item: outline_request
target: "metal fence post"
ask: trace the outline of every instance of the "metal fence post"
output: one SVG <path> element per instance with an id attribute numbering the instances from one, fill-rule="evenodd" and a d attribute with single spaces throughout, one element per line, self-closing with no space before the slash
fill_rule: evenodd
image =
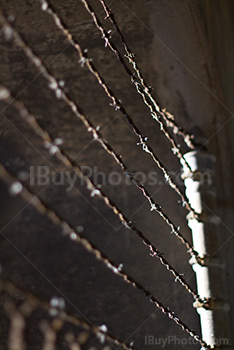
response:
<path id="1" fill-rule="evenodd" d="M 221 350 L 231 349 L 230 342 L 229 319 L 229 304 L 226 300 L 224 270 L 224 264 L 219 254 L 219 249 L 218 228 L 220 220 L 215 214 L 216 210 L 215 170 L 215 157 L 203 151 L 193 151 L 185 154 L 185 158 L 193 170 L 193 176 L 185 167 L 182 176 L 185 185 L 187 197 L 193 207 L 199 215 L 199 219 L 195 219 L 188 215 L 188 224 L 192 232 L 193 244 L 195 249 L 203 260 L 191 259 L 190 262 L 196 274 L 197 287 L 199 295 L 203 298 L 208 298 L 209 301 L 206 307 L 194 302 L 194 306 L 197 310 L 200 316 L 201 329 L 203 339 L 213 348 Z"/>

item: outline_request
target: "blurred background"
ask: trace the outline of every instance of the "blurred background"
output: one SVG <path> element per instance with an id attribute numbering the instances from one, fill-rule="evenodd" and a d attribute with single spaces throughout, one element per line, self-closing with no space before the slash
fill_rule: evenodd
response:
<path id="1" fill-rule="evenodd" d="M 112 10 L 117 22 L 141 69 L 148 85 L 155 89 L 151 92 L 161 106 L 174 114 L 178 124 L 194 135 L 194 140 L 216 158 L 217 215 L 221 219 L 219 227 L 219 253 L 225 261 L 225 284 L 223 288 L 233 309 L 233 268 L 233 154 L 234 102 L 233 97 L 234 75 L 233 65 L 234 3 L 230 0 L 171 1 L 153 0 L 108 0 L 107 4 Z M 129 343 L 134 340 L 135 349 L 147 349 L 163 347 L 162 339 L 168 339 L 165 348 L 177 349 L 180 345 L 199 350 L 199 344 L 192 340 L 172 321 L 155 308 L 141 292 L 133 288 L 108 269 L 92 255 L 63 235 L 61 227 L 54 225 L 45 215 L 40 215 L 19 196 L 12 196 L 7 185 L 1 180 L 0 225 L 0 261 L 3 278 L 47 301 L 55 297 L 63 298 L 68 313 L 83 317 L 96 326 L 106 325 L 109 331 Z M 46 150 L 41 140 L 19 116 L 13 106 L 0 101 L 1 114 L 0 121 L 0 162 L 45 202 L 49 208 L 54 209 L 118 265 L 122 264 L 125 270 L 145 287 L 150 289 L 163 304 L 169 307 L 192 329 L 200 334 L 199 317 L 192 305 L 193 299 L 156 258 L 151 257 L 148 250 L 131 230 L 127 229 L 97 196 L 92 198 L 84 183 L 72 174 L 58 177 L 64 170 L 64 165 Z M 112 157 L 106 153 L 99 143 L 94 141 L 84 126 L 63 101 L 56 99 L 47 82 L 18 46 L 1 32 L 0 41 L 0 85 L 7 87 L 29 110 L 69 156 L 81 165 L 84 171 L 145 234 L 192 287 L 196 289 L 195 277 L 186 249 L 156 212 L 152 212 L 147 201 L 137 189 L 130 183 Z M 148 154 L 143 152 L 138 139 L 121 113 L 110 105 L 110 101 L 86 66 L 82 67 L 76 52 L 48 14 L 42 11 L 39 1 L 10 0 L 1 2 L 1 7 L 16 29 L 55 77 L 63 83 L 66 91 L 95 126 L 100 126 L 100 131 L 128 166 L 136 172 L 156 201 L 190 242 L 192 238 L 186 219 L 187 211 L 178 203 L 180 199 L 165 181 L 161 172 Z M 51 0 L 51 4 L 88 55 L 116 96 L 120 100 L 159 158 L 165 165 L 183 192 L 185 187 L 180 179 L 181 164 L 171 151 L 171 147 L 118 60 L 105 43 L 81 1 L 75 0 L 59 1 Z M 24 333 L 28 350 L 42 349 L 44 339 L 40 319 L 51 319 L 41 310 L 30 314 Z M 9 349 L 9 308 L 3 307 L 9 298 L 4 291 L 1 298 L 1 316 L 0 341 L 2 349 Z M 108 20 L 99 0 L 89 1 L 106 30 L 111 30 L 111 38 L 122 54 L 124 53 L 119 37 Z M 68 330 L 65 325 L 57 339 L 57 349 L 68 349 L 71 342 L 65 341 Z M 83 345 L 89 349 L 104 347 L 94 336 Z M 175 137 L 183 153 L 189 151 L 180 137 Z M 13 294 L 14 305 L 22 305 L 23 298 Z M 159 342 L 151 345 L 148 340 L 151 335 Z M 169 335 L 180 340 L 168 342 Z M 234 319 L 230 311 L 230 322 L 233 327 Z M 68 175 L 75 179 L 72 187 Z"/>

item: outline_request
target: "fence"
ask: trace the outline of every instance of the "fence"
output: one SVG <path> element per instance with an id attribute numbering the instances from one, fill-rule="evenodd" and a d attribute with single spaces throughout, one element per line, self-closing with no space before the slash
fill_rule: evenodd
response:
<path id="1" fill-rule="evenodd" d="M 13 283 L 3 278 L 0 281 L 0 288 L 3 295 L 3 309 L 10 321 L 8 344 L 9 349 L 22 349 L 27 345 L 24 336 L 24 330 L 28 319 L 39 309 L 49 314 L 50 319 L 41 317 L 40 326 L 40 331 L 43 336 L 43 349 L 55 349 L 58 336 L 63 332 L 63 337 L 71 350 L 79 349 L 89 341 L 90 334 L 94 334 L 101 343 L 112 343 L 117 347 L 121 346 L 128 350 L 134 346 L 125 342 L 116 335 L 110 333 L 105 325 L 95 326 L 84 320 L 66 312 L 64 300 L 56 297 L 47 303 L 31 293 L 18 287 Z M 170 232 L 178 238 L 195 264 L 204 265 L 204 256 L 200 256 L 198 252 L 173 221 L 162 206 L 155 201 L 147 186 L 135 176 L 136 170 L 128 167 L 125 162 L 125 156 L 119 154 L 103 135 L 99 126 L 93 124 L 82 110 L 79 104 L 66 90 L 64 81 L 59 80 L 55 75 L 27 43 L 15 28 L 13 21 L 0 11 L 0 23 L 2 27 L 2 34 L 6 42 L 12 42 L 14 47 L 18 47 L 47 83 L 56 100 L 62 100 L 74 118 L 79 119 L 95 142 L 99 143 L 103 149 L 117 164 L 128 179 L 147 200 L 152 215 L 158 215 L 168 226 Z M 64 171 L 68 170 L 75 173 L 77 177 L 84 182 L 92 198 L 96 197 L 106 205 L 126 228 L 132 231 L 136 237 L 148 248 L 149 254 L 163 266 L 165 273 L 170 273 L 193 298 L 196 305 L 204 309 L 211 309 L 210 299 L 200 295 L 191 287 L 187 281 L 158 249 L 155 245 L 147 236 L 101 188 L 85 174 L 81 164 L 75 159 L 63 148 L 62 141 L 58 138 L 54 140 L 52 136 L 29 110 L 24 102 L 6 86 L 2 86 L 0 90 L 0 100 L 5 103 L 6 107 L 11 106 L 17 115 L 40 141 L 47 152 L 48 160 L 55 158 L 62 166 Z M 75 244 L 82 245 L 87 251 L 91 253 L 109 269 L 124 281 L 140 291 L 157 308 L 204 348 L 209 349 L 210 345 L 193 330 L 168 307 L 158 300 L 157 296 L 135 278 L 113 261 L 83 234 L 81 228 L 74 226 L 71 220 L 65 218 L 49 205 L 13 172 L 6 165 L 0 164 L 0 178 L 8 186 L 11 197 L 19 196 L 39 214 L 47 217 L 50 222 L 61 227 L 64 236 Z M 148 107 L 150 116 L 159 126 L 162 133 L 170 144 L 174 156 L 178 158 L 186 173 L 186 178 L 192 178 L 196 175 L 189 162 L 182 152 L 175 135 L 179 136 L 189 150 L 197 149 L 196 140 L 187 131 L 177 124 L 174 117 L 167 111 L 161 109 L 152 94 L 152 88 L 148 86 L 132 52 L 127 44 L 112 12 L 107 5 L 104 0 L 99 0 L 105 14 L 120 38 L 125 54 L 123 55 L 114 43 L 111 37 L 111 32 L 106 30 L 88 1 L 81 0 L 84 6 L 100 33 L 106 47 L 110 49 L 119 61 L 143 102 Z M 112 107 L 121 114 L 127 122 L 130 129 L 138 139 L 139 152 L 145 152 L 145 157 L 151 157 L 164 176 L 165 180 L 178 196 L 179 202 L 187 211 L 189 220 L 203 221 L 203 214 L 194 207 L 177 184 L 174 178 L 151 146 L 132 116 L 127 112 L 127 108 L 112 90 L 95 65 L 95 61 L 72 34 L 53 6 L 46 0 L 40 0 L 41 9 L 48 18 L 52 18 L 55 26 L 64 36 L 76 51 L 79 58 L 78 64 L 87 68 L 99 85 L 104 91 Z M 17 298 L 23 298 L 24 302 L 18 306 Z M 73 327 L 71 331 L 66 330 L 71 326 Z"/>

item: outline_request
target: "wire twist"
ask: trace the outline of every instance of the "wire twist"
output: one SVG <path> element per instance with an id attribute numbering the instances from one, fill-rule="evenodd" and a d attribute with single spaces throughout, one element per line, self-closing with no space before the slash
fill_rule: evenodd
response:
<path id="1" fill-rule="evenodd" d="M 42 214 L 46 215 L 56 224 L 61 225 L 66 232 L 70 237 L 70 238 L 83 244 L 84 247 L 89 251 L 93 252 L 97 258 L 103 261 L 112 271 L 121 276 L 126 281 L 143 292 L 150 300 L 158 308 L 201 344 L 205 348 L 209 349 L 209 346 L 193 331 L 178 318 L 174 314 L 170 309 L 165 307 L 148 291 L 131 277 L 122 271 L 119 271 L 119 267 L 114 264 L 101 252 L 85 238 L 80 235 L 71 225 L 52 210 L 47 207 L 40 199 L 36 197 L 25 187 L 21 184 L 22 188 L 21 195 L 27 202 L 31 202 L 34 207 Z M 50 88 L 56 92 L 57 97 L 65 99 L 65 101 L 72 102 L 68 97 L 58 86 L 56 79 L 48 73 L 45 67 L 41 64 L 41 60 L 33 54 L 31 49 L 22 41 L 20 37 L 16 32 L 12 31 L 12 32 L 17 43 L 23 43 L 23 47 L 29 58 L 30 57 L 35 65 L 40 68 L 47 78 L 49 77 Z M 86 179 L 87 186 L 89 190 L 94 191 L 96 195 L 101 196 L 107 205 L 122 219 L 123 223 L 130 227 L 136 227 L 131 225 L 129 225 L 124 216 L 114 204 L 110 200 L 110 199 L 99 190 L 94 185 L 87 177 Z M 0 176 L 5 182 L 11 185 L 17 181 L 3 166 L 0 166 Z M 73 111 L 80 112 L 75 104 L 71 104 Z M 84 176 L 78 166 L 75 167 L 80 171 L 80 177 Z M 144 244 L 150 243 L 149 241 L 145 240 Z M 85 119 L 86 124 L 88 125 L 87 119 Z M 76 232 L 74 239 L 74 231 Z"/>
<path id="2" fill-rule="evenodd" d="M 139 87 L 140 83 L 136 79 L 129 68 L 127 66 L 121 54 L 113 42 L 111 41 L 109 33 L 108 34 L 99 20 L 95 12 L 88 2 L 87 0 L 80 0 L 84 5 L 87 10 L 92 17 L 95 24 L 101 33 L 103 38 L 105 42 L 105 46 L 108 46 L 111 50 L 116 56 L 122 65 L 124 69 L 129 76 L 132 82 L 135 86 L 139 94 L 140 91 Z M 158 112 L 156 108 L 155 111 L 151 104 L 146 103 L 147 99 L 147 95 L 145 94 L 144 87 L 142 90 L 141 96 L 144 96 L 144 101 L 149 108 L 150 108 L 151 114 L 154 120 L 159 123 L 161 131 L 162 131 L 171 144 L 173 153 L 177 155 L 182 164 L 188 168 L 191 173 L 193 173 L 190 166 L 182 154 L 174 139 L 168 132 L 165 125 L 161 121 L 161 113 Z"/>
<path id="3" fill-rule="evenodd" d="M 35 117 L 31 114 L 23 103 L 14 97 L 10 91 L 5 88 L 0 88 L 0 93 L 5 91 L 4 95 L 5 95 L 4 101 L 7 103 L 11 103 L 11 100 L 13 106 L 17 111 L 22 119 L 31 127 L 35 134 L 41 138 L 44 144 L 48 150 L 50 154 L 54 154 L 61 163 L 72 170 L 81 178 L 85 180 L 87 187 L 91 190 L 91 194 L 94 193 L 98 194 L 99 196 L 106 197 L 106 196 L 99 188 L 89 181 L 82 171 L 80 166 L 72 164 L 72 160 L 65 151 L 54 145 L 52 138 L 49 132 L 42 128 Z M 193 297 L 197 301 L 201 303 L 205 303 L 205 300 L 202 300 L 198 294 L 192 289 L 178 272 L 174 269 L 153 244 L 150 240 L 148 240 L 145 236 L 136 226 L 132 225 L 130 221 L 117 207 L 110 199 L 108 199 L 112 206 L 112 210 L 116 213 L 122 214 L 122 218 L 124 218 L 124 224 L 133 230 L 141 240 L 149 249 L 151 256 L 158 258 L 162 265 L 167 268 L 167 270 L 171 272 L 175 278 L 175 281 L 179 281 L 185 288 Z M 136 186 L 137 186 L 144 192 L 146 197 L 149 196 L 143 185 L 141 185 L 136 182 Z M 124 168 L 126 172 L 129 172 L 127 168 L 122 162 Z M 154 206 L 158 204 L 152 203 L 151 205 Z M 133 183 L 137 180 L 132 179 Z M 194 256 L 196 252 L 193 251 Z"/>
<path id="4" fill-rule="evenodd" d="M 101 328 L 93 325 L 85 320 L 84 318 L 72 315 L 62 310 L 56 317 L 62 321 L 70 324 L 76 327 L 81 327 L 85 330 L 90 331 L 98 337 L 102 334 L 108 341 L 118 346 L 122 346 L 125 350 L 132 350 L 133 347 L 123 341 L 114 335 L 110 331 L 103 332 Z M 51 304 L 39 298 L 34 294 L 22 288 L 17 286 L 13 283 L 4 279 L 0 278 L 0 291 L 5 291 L 12 295 L 26 297 L 29 302 L 34 309 L 39 307 L 48 312 L 51 310 Z"/>
<path id="5" fill-rule="evenodd" d="M 147 144 L 147 138 L 144 137 L 139 129 L 135 124 L 133 120 L 129 115 L 124 107 L 114 94 L 112 90 L 108 87 L 105 81 L 96 68 L 92 61 L 88 56 L 87 52 L 84 51 L 74 37 L 70 32 L 63 21 L 57 14 L 51 5 L 47 0 L 39 0 L 42 5 L 42 9 L 51 15 L 57 27 L 61 30 L 68 40 L 78 53 L 80 58 L 79 62 L 80 62 L 82 66 L 86 65 L 90 72 L 94 75 L 98 82 L 112 102 L 111 104 L 115 109 L 120 111 L 124 116 L 128 122 L 132 129 L 134 133 L 140 140 L 139 145 L 141 145 L 143 150 L 151 156 L 154 161 L 163 173 L 164 177 L 170 186 L 170 187 L 174 189 L 181 199 L 181 203 L 189 212 L 192 217 L 198 217 L 198 215 L 192 207 L 188 200 L 178 187 L 173 179 L 170 175 L 165 166 L 156 155 L 151 147 Z M 134 81 L 138 92 L 143 96 L 143 99 L 148 105 L 151 109 L 153 114 L 154 112 L 151 105 L 146 101 L 145 96 L 141 91 L 140 93 L 139 83 Z M 176 149 L 176 145 L 173 139 L 171 141 L 173 145 L 174 149 Z M 163 123 L 159 120 L 161 128 L 163 128 Z M 165 131 L 169 139 L 170 135 Z"/>
<path id="6" fill-rule="evenodd" d="M 170 113 L 165 110 L 161 110 L 155 99 L 151 93 L 152 87 L 148 86 L 138 65 L 136 61 L 134 53 L 130 49 L 117 23 L 114 15 L 112 11 L 108 6 L 104 0 L 99 0 L 103 7 L 106 14 L 106 18 L 104 19 L 108 19 L 113 25 L 120 38 L 122 44 L 126 53 L 125 56 L 132 65 L 134 70 L 135 71 L 143 89 L 143 90 L 151 102 L 154 108 L 154 111 L 158 113 L 164 120 L 167 126 L 173 129 L 173 134 L 177 134 L 182 136 L 184 141 L 190 149 L 195 149 L 194 140 L 194 136 L 177 124 L 174 117 Z"/>
<path id="7" fill-rule="evenodd" d="M 63 235 L 68 235 L 70 239 L 81 244 L 89 252 L 94 254 L 97 259 L 101 261 L 113 272 L 122 278 L 123 280 L 142 292 L 149 300 L 152 303 L 164 314 L 168 316 L 168 318 L 174 321 L 178 325 L 187 333 L 203 346 L 205 349 L 209 350 L 210 346 L 204 341 L 200 337 L 175 315 L 173 311 L 171 311 L 169 307 L 166 307 L 159 301 L 156 298 L 150 291 L 146 289 L 138 282 L 121 268 L 113 262 L 92 243 L 86 238 L 78 232 L 76 228 L 61 217 L 58 213 L 51 209 L 40 199 L 36 196 L 17 179 L 0 163 L 0 178 L 9 186 L 11 186 L 17 182 L 21 184 L 21 188 L 20 195 L 26 202 L 31 204 L 35 208 L 37 212 L 48 217 L 54 224 L 62 227 L 63 231 Z"/>
<path id="8" fill-rule="evenodd" d="M 88 131 L 92 133 L 93 139 L 99 142 L 103 148 L 117 160 L 119 165 L 122 162 L 121 157 L 115 153 L 107 142 L 102 136 L 97 127 L 94 127 L 87 117 L 82 113 L 76 103 L 72 100 L 68 94 L 64 92 L 63 88 L 59 86 L 59 83 L 43 64 L 40 58 L 34 54 L 32 50 L 25 42 L 4 17 L 0 12 L 0 24 L 2 23 L 3 27 L 10 31 L 15 40 L 16 44 L 20 47 L 48 82 L 48 87 L 54 92 L 56 97 L 63 100 L 70 108 L 75 116 L 83 122 Z M 139 187 L 147 199 L 151 201 L 151 209 L 157 211 L 171 229 L 172 233 L 181 240 L 181 241 L 186 247 L 189 254 L 199 260 L 200 258 L 198 254 L 193 247 L 179 231 L 178 229 L 164 212 L 160 206 L 153 201 L 146 190 L 143 185 L 139 185 Z M 105 203 L 119 218 L 124 225 L 131 228 L 137 233 L 139 230 L 135 228 L 131 221 L 126 218 L 121 211 L 121 210 L 116 207 L 106 195 L 102 195 L 100 189 L 96 188 L 87 177 L 88 187 L 92 189 L 93 193 L 98 193 Z M 77 170 L 82 171 L 76 164 Z M 75 165 L 73 160 L 71 160 L 72 165 Z"/>

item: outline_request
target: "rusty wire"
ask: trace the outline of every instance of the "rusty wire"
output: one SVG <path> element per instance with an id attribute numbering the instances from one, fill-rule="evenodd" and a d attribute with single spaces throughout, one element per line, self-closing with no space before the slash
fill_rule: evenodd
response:
<path id="1" fill-rule="evenodd" d="M 135 124 L 133 120 L 129 115 L 124 107 L 114 94 L 112 90 L 108 87 L 105 81 L 98 71 L 93 62 L 88 56 L 87 52 L 84 51 L 74 37 L 70 32 L 65 24 L 62 20 L 57 14 L 54 9 L 51 5 L 47 0 L 39 0 L 42 5 L 42 9 L 51 15 L 56 25 L 63 33 L 71 44 L 76 50 L 79 55 L 80 59 L 79 61 L 82 66 L 86 65 L 90 72 L 94 75 L 98 82 L 112 102 L 111 105 L 121 112 L 127 120 L 131 127 L 134 133 L 140 140 L 139 144 L 146 153 L 149 153 L 152 158 L 157 165 L 163 173 L 164 176 L 169 185 L 174 189 L 181 199 L 181 204 L 188 210 L 191 217 L 198 217 L 198 215 L 192 207 L 188 200 L 175 183 L 173 179 L 170 175 L 165 166 L 156 155 L 151 147 L 148 145 L 146 136 L 145 138 L 139 129 Z M 139 91 L 140 95 L 143 93 Z M 144 100 L 146 98 L 143 96 Z M 139 87 L 136 88 L 139 90 Z"/>
<path id="2" fill-rule="evenodd" d="M 17 194 L 21 196 L 21 198 L 34 207 L 38 213 L 45 215 L 56 225 L 61 226 L 63 234 L 68 236 L 72 241 L 80 243 L 86 250 L 95 255 L 98 260 L 102 262 L 113 272 L 122 278 L 126 282 L 143 293 L 162 313 L 166 315 L 178 325 L 187 333 L 198 342 L 206 349 L 210 349 L 209 345 L 204 341 L 192 330 L 171 311 L 169 307 L 165 307 L 152 293 L 123 270 L 124 269 L 113 262 L 91 242 L 89 240 L 79 233 L 78 229 L 67 221 L 62 218 L 58 213 L 51 209 L 40 199 L 35 195 L 1 164 L 0 165 L 0 178 L 11 188 L 16 183 L 20 185 L 20 190 Z"/>
<path id="3" fill-rule="evenodd" d="M 129 46 L 126 41 L 123 34 L 120 29 L 117 23 L 114 15 L 112 11 L 108 6 L 104 0 L 99 0 L 103 7 L 106 14 L 105 19 L 109 19 L 109 20 L 113 25 L 120 38 L 120 40 L 124 48 L 126 54 L 125 56 L 132 65 L 135 72 L 140 82 L 142 89 L 145 93 L 151 102 L 154 109 L 154 112 L 158 114 L 158 118 L 162 117 L 168 127 L 172 128 L 174 134 L 177 134 L 183 137 L 183 140 L 187 146 L 191 149 L 195 149 L 194 140 L 194 136 L 187 131 L 176 123 L 175 118 L 170 113 L 163 109 L 161 109 L 155 99 L 151 93 L 152 87 L 149 87 L 146 82 L 141 70 L 139 67 L 135 58 L 135 54 L 130 50 Z M 155 118 L 154 114 L 152 117 Z"/>
<path id="4" fill-rule="evenodd" d="M 11 100 L 13 106 L 17 111 L 22 119 L 28 123 L 33 130 L 36 135 L 40 137 L 51 155 L 54 154 L 61 163 L 66 167 L 68 167 L 72 170 L 81 178 L 85 181 L 88 188 L 92 187 L 92 191 L 100 191 L 100 189 L 92 183 L 90 183 L 81 171 L 81 167 L 73 164 L 71 159 L 65 151 L 54 145 L 52 137 L 49 132 L 42 128 L 34 116 L 30 114 L 24 103 L 15 98 L 10 91 L 3 87 L 0 87 L 0 94 L 5 97 L 1 99 L 7 103 L 11 103 Z M 194 300 L 204 304 L 205 300 L 202 300 L 198 294 L 193 290 L 183 278 L 169 263 L 163 256 L 164 254 L 158 251 L 158 250 L 149 239 L 147 239 L 143 233 L 135 226 L 133 226 L 129 223 L 129 219 L 122 215 L 125 219 L 126 224 L 133 230 L 141 240 L 149 249 L 151 256 L 159 259 L 162 265 L 167 268 L 167 270 L 171 272 L 175 278 L 175 281 L 179 281 L 188 292 L 193 296 Z M 114 203 L 112 204 L 116 211 L 120 211 Z M 107 196 L 102 192 L 100 192 L 100 196 Z"/>
<path id="5" fill-rule="evenodd" d="M 9 303 L 6 303 L 4 308 L 7 312 L 10 321 L 8 337 L 8 342 L 9 350 L 18 350 L 25 349 L 24 333 L 26 325 L 25 323 L 25 319 L 22 314 L 22 313 L 17 310 L 14 306 L 13 304 L 8 302 Z"/>
<path id="6" fill-rule="evenodd" d="M 147 290 L 131 277 L 122 271 L 119 271 L 119 267 L 115 265 L 102 253 L 86 239 L 79 234 L 65 221 L 61 218 L 52 210 L 48 208 L 26 188 L 22 187 L 21 195 L 25 195 L 24 199 L 29 202 L 30 201 L 38 211 L 48 216 L 53 222 L 61 225 L 66 229 L 68 234 L 70 234 L 70 238 L 79 242 L 88 250 L 95 254 L 98 259 L 103 261 L 111 270 L 121 276 L 124 280 L 143 292 L 150 300 L 159 309 L 176 323 L 191 336 L 199 342 L 204 348 L 209 349 L 209 346 L 193 331 L 178 318 L 174 314 L 170 309 L 165 307 Z M 99 138 L 100 134 L 96 128 L 94 128 L 87 118 L 80 112 L 77 106 L 59 86 L 57 80 L 48 71 L 39 59 L 25 43 L 4 18 L 2 15 L 1 20 L 4 28 L 8 30 L 8 34 L 13 35 L 16 42 L 25 52 L 40 71 L 47 79 L 49 83 L 49 87 L 55 92 L 57 98 L 63 99 L 70 107 L 75 114 L 79 117 L 92 133 L 94 138 L 105 145 L 108 150 L 112 150 L 103 138 Z M 135 231 L 142 239 L 144 244 L 148 245 L 154 256 L 158 256 L 158 251 L 151 244 L 143 235 L 124 215 L 111 201 L 108 197 L 87 178 L 86 179 L 87 186 L 93 195 L 97 195 L 103 199 L 106 204 L 107 204 L 126 226 L 136 230 Z M 0 168 L 0 177 L 9 184 L 9 178 L 11 178 L 12 182 L 18 181 L 10 175 L 2 165 Z M 78 165 L 73 165 L 72 161 L 67 158 L 65 165 L 78 169 L 80 173 L 79 177 L 85 177 Z M 171 267 L 162 256 L 159 255 L 160 261 L 172 272 L 170 269 Z M 187 246 L 187 247 L 192 255 L 197 254 L 193 249 L 191 245 Z M 50 139 L 46 141 L 49 143 L 49 147 L 54 147 Z M 189 244 L 188 242 L 184 241 L 184 244 Z M 117 155 L 115 152 L 114 154 L 115 158 Z M 75 233 L 75 239 L 73 230 Z M 42 131 L 46 133 L 43 129 Z M 144 193 L 144 188 L 142 189 Z"/>
<path id="7" fill-rule="evenodd" d="M 91 132 L 94 140 L 98 141 L 105 150 L 114 157 L 118 164 L 124 164 L 122 161 L 120 156 L 115 153 L 107 142 L 102 136 L 98 128 L 93 126 L 87 117 L 83 114 L 78 106 L 63 89 L 59 84 L 59 83 L 43 64 L 41 60 L 25 42 L 22 38 L 14 29 L 6 19 L 3 14 L 0 13 L 0 23 L 11 35 L 15 42 L 24 52 L 48 82 L 48 86 L 55 94 L 56 98 L 61 99 L 69 106 L 75 116 L 81 120 L 89 132 Z M 135 184 L 137 183 L 139 188 L 147 199 L 150 200 L 151 210 L 155 210 L 163 219 L 171 229 L 171 231 L 186 247 L 188 253 L 198 261 L 201 259 L 193 247 L 179 231 L 179 230 L 166 214 L 165 214 L 160 206 L 156 203 L 151 201 L 151 198 L 146 190 L 144 186 L 134 180 Z M 100 189 L 96 188 L 88 178 L 89 183 L 87 186 L 92 189 L 93 193 L 98 193 L 100 197 L 105 203 L 119 218 L 124 225 L 131 228 L 133 230 L 143 239 L 142 233 L 136 228 L 128 218 L 127 219 L 118 207 L 105 195 L 101 193 Z M 77 166 L 78 172 L 82 171 Z M 132 175 L 130 174 L 130 178 L 134 179 Z M 71 160 L 72 166 L 74 162 Z"/>
<path id="8" fill-rule="evenodd" d="M 177 236 L 178 230 L 176 227 L 166 215 L 163 211 L 160 205 L 156 203 L 145 187 L 134 177 L 133 172 L 129 169 L 127 167 L 123 161 L 121 156 L 117 154 L 108 142 L 103 137 L 98 129 L 93 126 L 88 119 L 89 128 L 91 128 L 94 140 L 98 140 L 101 144 L 104 149 L 114 158 L 117 163 L 122 169 L 127 176 L 134 184 L 143 194 L 150 204 L 151 211 L 156 211 L 169 225 L 172 230 Z M 112 100 L 113 104 L 117 104 L 117 100 L 102 78 L 92 62 L 92 60 L 88 58 L 87 53 L 81 47 L 76 40 L 69 31 L 66 26 L 50 4 L 47 0 L 38 0 L 41 2 L 43 10 L 48 12 L 53 18 L 56 25 L 65 35 L 69 41 L 79 54 L 80 61 L 87 65 L 88 68 L 97 79 L 99 83 L 104 89 L 108 95 Z M 167 180 L 169 175 L 167 172 L 165 175 Z M 187 245 L 187 249 L 189 250 L 192 248 Z M 198 214 L 192 211 L 193 214 L 197 216 Z M 197 255 L 193 250 L 192 255 Z M 180 199 L 185 200 L 185 198 L 183 197 Z M 140 138 L 143 138 L 142 134 Z M 191 211 L 193 209 L 190 207 Z"/>
<path id="9" fill-rule="evenodd" d="M 83 328 L 85 330 L 95 334 L 98 339 L 102 335 L 109 342 L 117 346 L 121 346 L 127 350 L 132 350 L 132 346 L 124 342 L 120 339 L 107 330 L 105 332 L 99 327 L 93 325 L 87 321 L 82 317 L 75 316 L 69 313 L 64 310 L 57 310 L 56 319 L 74 326 Z M 0 291 L 4 291 L 14 296 L 21 296 L 27 299 L 28 304 L 26 310 L 26 317 L 28 313 L 37 308 L 41 308 L 50 314 L 51 312 L 51 304 L 37 297 L 37 296 L 21 287 L 16 286 L 15 284 L 0 277 Z M 36 201 L 34 195 L 31 200 L 31 204 L 37 206 Z M 22 315 L 19 315 L 19 312 L 17 312 L 17 317 L 22 317 Z M 2 168 L 0 165 L 0 172 L 2 175 Z M 8 176 L 10 174 L 4 174 Z M 24 315 L 23 310 L 21 310 Z M 22 348 L 18 349 L 22 350 Z"/>
<path id="10" fill-rule="evenodd" d="M 166 137 L 170 142 L 172 146 L 172 151 L 179 159 L 182 165 L 186 166 L 192 175 L 193 172 L 190 166 L 182 154 L 176 142 L 173 137 L 168 133 L 167 128 L 161 120 L 162 115 L 156 110 L 154 105 L 147 100 L 148 96 L 145 91 L 144 87 L 143 85 L 141 89 L 141 83 L 138 82 L 133 74 L 130 70 L 125 63 L 124 59 L 118 49 L 115 45 L 110 38 L 110 34 L 106 31 L 101 23 L 98 18 L 94 10 L 90 5 L 87 0 L 80 0 L 84 5 L 87 10 L 92 17 L 95 24 L 101 33 L 103 38 L 105 42 L 105 46 L 108 46 L 111 50 L 116 56 L 126 72 L 129 76 L 132 82 L 135 86 L 137 91 L 143 98 L 144 103 L 150 108 L 151 115 L 156 122 L 160 124 L 160 129 Z"/>

